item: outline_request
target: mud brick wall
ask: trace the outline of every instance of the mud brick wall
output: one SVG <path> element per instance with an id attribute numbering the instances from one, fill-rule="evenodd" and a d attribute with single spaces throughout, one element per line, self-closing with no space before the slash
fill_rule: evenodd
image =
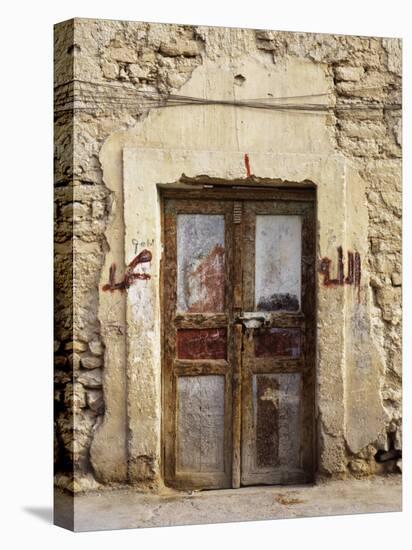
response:
<path id="1" fill-rule="evenodd" d="M 130 129 L 148 116 L 148 103 L 132 91 L 176 93 L 191 77 L 194 70 L 207 61 L 227 59 L 227 63 L 247 53 L 253 55 L 259 63 L 280 65 L 284 59 L 305 59 L 319 65 L 332 86 L 335 105 L 355 108 L 337 110 L 327 120 L 330 139 L 336 152 L 350 159 L 366 186 L 369 250 L 363 264 L 373 295 L 372 323 L 374 338 L 384 365 L 379 391 L 384 418 L 383 435 L 355 453 L 347 445 L 345 461 L 338 475 L 369 475 L 373 473 L 399 470 L 401 443 L 401 171 L 401 111 L 394 109 L 356 110 L 363 100 L 395 106 L 401 102 L 401 47 L 399 39 L 373 38 L 126 22 L 75 19 L 56 25 L 55 32 L 55 434 L 56 485 L 76 492 L 98 488 L 104 480 L 97 479 L 90 458 L 90 447 L 96 430 L 104 419 L 105 397 L 102 387 L 105 351 L 98 318 L 99 284 L 103 264 L 108 248 L 105 232 L 112 218 L 117 199 L 105 184 L 99 154 L 103 144 L 113 132 Z M 242 85 L 241 74 L 236 84 Z"/>

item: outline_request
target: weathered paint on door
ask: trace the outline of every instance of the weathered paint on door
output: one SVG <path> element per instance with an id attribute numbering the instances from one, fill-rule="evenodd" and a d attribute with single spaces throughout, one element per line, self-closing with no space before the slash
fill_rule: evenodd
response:
<path id="1" fill-rule="evenodd" d="M 165 250 L 163 267 L 164 345 L 163 385 L 164 389 L 164 470 L 166 483 L 181 488 L 220 488 L 244 485 L 306 482 L 312 480 L 314 467 L 314 387 L 315 291 L 314 282 L 315 264 L 314 196 L 306 190 L 283 198 L 277 191 L 276 200 L 269 200 L 267 191 L 263 200 L 251 200 L 250 192 L 210 192 L 217 200 L 200 198 L 200 194 L 192 192 L 192 198 L 179 199 L 179 193 L 169 192 L 164 199 L 164 236 Z"/>
<path id="2" fill-rule="evenodd" d="M 231 486 L 231 418 L 232 396 L 232 361 L 230 344 L 233 321 L 230 314 L 231 302 L 231 258 L 232 238 L 231 203 L 216 201 L 169 200 L 165 204 L 164 229 L 165 254 L 164 259 L 164 367 L 163 372 L 164 394 L 164 468 L 166 482 L 177 487 L 188 488 L 218 488 Z"/>

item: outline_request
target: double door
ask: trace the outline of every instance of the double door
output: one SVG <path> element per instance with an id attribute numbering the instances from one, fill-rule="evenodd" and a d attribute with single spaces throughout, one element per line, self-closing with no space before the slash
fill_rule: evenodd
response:
<path id="1" fill-rule="evenodd" d="M 234 198 L 227 192 L 211 191 L 206 199 L 194 191 L 183 198 L 172 192 L 164 196 L 163 315 L 163 459 L 166 484 L 180 488 L 225 488 L 245 485 L 302 483 L 312 481 L 314 466 L 315 231 L 314 216 L 314 196 L 307 190 L 269 192 L 238 192 Z"/>

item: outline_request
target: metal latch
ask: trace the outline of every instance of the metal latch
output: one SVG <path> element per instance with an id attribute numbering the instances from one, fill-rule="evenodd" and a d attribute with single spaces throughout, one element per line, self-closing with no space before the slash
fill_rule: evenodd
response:
<path id="1" fill-rule="evenodd" d="M 242 317 L 242 315 L 237 317 L 237 321 L 243 324 L 244 327 L 248 329 L 255 329 L 259 328 L 264 324 L 265 318 L 260 316 L 256 316 L 252 314 L 244 314 Z"/>

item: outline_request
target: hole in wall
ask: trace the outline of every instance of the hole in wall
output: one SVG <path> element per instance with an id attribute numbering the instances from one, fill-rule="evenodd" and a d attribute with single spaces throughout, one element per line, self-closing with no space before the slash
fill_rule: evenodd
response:
<path id="1" fill-rule="evenodd" d="M 67 52 L 69 54 L 78 54 L 81 52 L 81 48 L 78 44 L 74 43 L 68 47 Z"/>
<path id="2" fill-rule="evenodd" d="M 402 458 L 402 451 L 398 449 L 395 449 L 395 443 L 394 439 L 395 433 L 390 431 L 388 434 L 389 444 L 389 448 L 387 451 L 383 450 L 378 450 L 376 454 L 375 453 L 375 458 L 376 462 L 381 463 L 387 462 L 393 460 L 397 460 Z"/>
<path id="3" fill-rule="evenodd" d="M 400 458 L 402 458 L 402 451 L 393 449 L 391 449 L 387 451 L 380 450 L 375 454 L 375 458 L 376 462 L 381 463 L 386 462 L 392 460 L 396 460 Z"/>
<path id="4" fill-rule="evenodd" d="M 234 78 L 235 84 L 239 86 L 242 86 L 246 80 L 246 76 L 245 78 L 242 74 L 236 74 Z"/>

